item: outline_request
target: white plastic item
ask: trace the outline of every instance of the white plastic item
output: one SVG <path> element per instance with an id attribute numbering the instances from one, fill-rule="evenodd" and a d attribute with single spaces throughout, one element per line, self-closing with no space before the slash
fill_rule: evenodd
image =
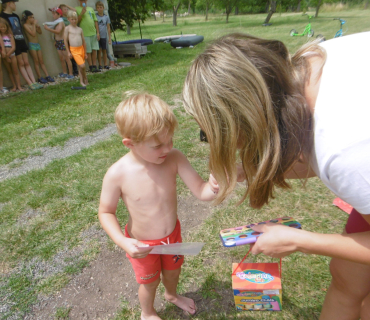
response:
<path id="1" fill-rule="evenodd" d="M 149 253 L 152 254 L 156 254 L 189 255 L 197 255 L 201 250 L 205 243 L 195 242 L 193 243 L 179 243 L 163 245 L 153 246 L 139 247 L 139 249 L 144 248 L 142 249 L 147 250 L 149 248 L 153 248 L 153 250 Z"/>

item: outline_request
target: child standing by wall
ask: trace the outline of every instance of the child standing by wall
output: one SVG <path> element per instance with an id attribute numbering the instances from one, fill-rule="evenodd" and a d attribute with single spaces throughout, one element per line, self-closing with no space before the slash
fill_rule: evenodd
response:
<path id="1" fill-rule="evenodd" d="M 70 9 L 69 9 L 67 5 L 63 4 L 60 4 L 59 7 L 62 11 L 62 18 L 65 25 L 67 27 L 70 23 L 68 19 L 68 13 Z M 78 76 L 78 67 L 74 59 L 72 57 L 71 61 L 73 70 L 73 74 L 74 76 Z M 75 11 L 74 9 L 71 11 Z"/>
<path id="2" fill-rule="evenodd" d="M 78 17 L 77 19 L 77 13 L 73 11 L 69 11 L 68 15 L 68 19 L 71 24 L 65 28 L 64 39 L 66 46 L 67 53 L 69 57 L 74 59 L 78 65 L 81 85 L 84 87 L 88 85 L 88 80 L 86 74 L 86 70 L 85 61 L 87 57 L 86 50 L 86 45 L 82 29 L 77 26 Z"/>
<path id="3" fill-rule="evenodd" d="M 131 97 L 121 103 L 117 108 L 115 114 L 115 120 L 124 145 L 130 149 L 128 153 L 110 167 L 104 178 L 99 207 L 99 218 L 102 226 L 115 243 L 124 250 L 132 265 L 136 276 L 136 281 L 140 284 L 138 296 L 142 310 L 141 319 L 160 319 L 153 306 L 156 290 L 159 284 L 162 272 L 162 282 L 165 288 L 165 299 L 193 315 L 196 311 L 194 300 L 178 295 L 176 291 L 182 264 L 184 260 L 184 256 L 160 255 L 149 254 L 150 250 L 145 245 L 153 245 L 182 242 L 181 237 L 180 223 L 177 216 L 177 203 L 176 180 L 177 173 L 194 195 L 201 200 L 208 201 L 214 199 L 218 190 L 218 186 L 211 175 L 209 182 L 204 182 L 185 157 L 179 150 L 173 149 L 172 137 L 177 124 L 177 120 L 168 105 L 156 96 L 145 94 L 141 94 Z M 123 232 L 115 214 L 119 198 L 123 200 L 129 212 L 129 220 Z"/>
<path id="4" fill-rule="evenodd" d="M 15 55 L 15 42 L 11 28 L 6 19 L 0 18 L 0 32 L 2 40 L 4 44 L 4 51 L 2 51 L 2 59 L 7 70 L 11 81 L 13 86 L 11 90 L 12 92 L 20 91 L 24 91 L 21 86 L 17 62 Z"/>
<path id="5" fill-rule="evenodd" d="M 19 0 L 2 0 L 2 12 L 0 13 L 0 17 L 4 18 L 7 21 L 11 28 L 15 42 L 15 52 L 16 62 L 23 77 L 27 83 L 30 89 L 34 90 L 39 89 L 43 87 L 43 85 L 36 83 L 27 55 L 28 47 L 25 41 L 21 26 L 21 22 L 18 15 L 14 13 L 16 9 L 16 4 L 14 3 Z"/>
<path id="6" fill-rule="evenodd" d="M 1 61 L 2 60 L 0 60 L 0 94 L 5 94 L 9 92 L 6 88 L 3 87 L 3 74 L 2 70 Z M 4 44 L 4 43 L 1 36 L 0 37 L 0 59 L 4 58 L 2 57 L 5 55 L 6 55 Z"/>
<path id="7" fill-rule="evenodd" d="M 109 64 L 107 58 L 107 48 L 108 44 L 111 44 L 111 37 L 110 20 L 108 16 L 104 14 L 104 6 L 103 2 L 99 1 L 96 4 L 96 9 L 98 12 L 97 16 L 100 35 L 99 46 L 98 59 L 99 65 L 99 69 L 105 68 L 106 69 L 110 69 Z"/>
<path id="8" fill-rule="evenodd" d="M 29 42 L 29 51 L 34 61 L 35 70 L 38 76 L 38 81 L 43 84 L 50 82 L 55 82 L 55 80 L 49 76 L 48 72 L 44 63 L 40 44 L 39 43 L 37 34 L 42 34 L 42 31 L 35 18 L 32 12 L 26 9 L 22 14 L 22 20 L 24 29 Z M 43 71 L 46 77 L 44 79 L 41 75 L 40 66 Z"/>
<path id="9" fill-rule="evenodd" d="M 65 45 L 64 40 L 64 34 L 65 26 L 63 21 L 61 17 L 63 15 L 62 11 L 59 7 L 49 8 L 49 11 L 51 11 L 55 21 L 61 19 L 59 23 L 55 27 L 55 29 L 50 28 L 45 22 L 44 27 L 47 31 L 54 33 L 55 45 L 61 62 L 63 73 L 60 74 L 60 77 L 70 79 L 74 79 L 73 73 L 72 64 L 68 56 Z M 68 75 L 66 65 L 67 63 L 68 69 Z"/>
<path id="10" fill-rule="evenodd" d="M 99 44 L 100 34 L 97 19 L 95 12 L 93 8 L 87 6 L 87 0 L 78 0 L 80 5 L 75 8 L 78 16 L 78 24 L 82 29 L 84 34 L 85 40 L 89 66 L 91 72 L 98 72 L 102 71 L 96 67 L 97 53 L 99 49 Z"/>

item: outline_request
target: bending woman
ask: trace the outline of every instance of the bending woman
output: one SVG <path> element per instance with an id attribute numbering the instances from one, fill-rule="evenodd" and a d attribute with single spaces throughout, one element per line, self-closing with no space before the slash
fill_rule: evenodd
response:
<path id="1" fill-rule="evenodd" d="M 193 63 L 186 79 L 183 92 L 184 105 L 187 112 L 193 116 L 207 136 L 210 146 L 210 168 L 219 184 L 220 190 L 215 201 L 222 202 L 233 189 L 240 176 L 246 179 L 245 193 L 241 201 L 248 199 L 252 207 L 260 208 L 272 198 L 275 187 L 290 188 L 287 179 L 318 176 L 328 188 L 355 208 L 350 215 L 343 234 L 321 234 L 275 225 L 257 226 L 254 230 L 264 232 L 252 249 L 252 253 L 262 253 L 274 257 L 282 257 L 296 251 L 333 257 L 330 266 L 332 281 L 325 300 L 320 319 L 334 320 L 370 319 L 370 132 L 369 125 L 370 101 L 368 97 L 370 65 L 367 61 L 370 54 L 370 32 L 329 40 L 320 45 L 316 42 L 307 44 L 291 57 L 283 42 L 272 40 L 265 40 L 242 34 L 232 34 L 222 37 L 207 48 Z M 235 164 L 239 155 L 242 165 L 238 169 Z"/>

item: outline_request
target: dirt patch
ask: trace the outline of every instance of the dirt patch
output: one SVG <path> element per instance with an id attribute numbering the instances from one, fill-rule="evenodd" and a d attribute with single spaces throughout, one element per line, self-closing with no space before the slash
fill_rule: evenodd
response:
<path id="1" fill-rule="evenodd" d="M 122 301 L 127 301 L 131 307 L 139 304 L 137 294 L 138 288 L 131 265 L 125 255 L 124 251 L 118 248 L 112 252 L 105 247 L 95 261 L 80 274 L 73 278 L 65 288 L 55 295 L 48 297 L 39 297 L 39 303 L 33 306 L 32 311 L 26 315 L 24 319 L 35 319 L 39 320 L 48 319 L 53 319 L 57 309 L 62 307 L 71 308 L 69 315 L 71 319 L 108 319 L 113 317 L 121 305 Z M 199 200 L 192 196 L 187 198 L 179 198 L 178 207 L 178 214 L 182 229 L 182 235 L 185 240 L 188 234 L 200 225 L 212 212 L 210 204 Z M 165 307 L 165 301 L 162 294 L 157 294 L 155 302 L 155 306 L 158 312 Z M 195 294 L 190 292 L 187 296 L 191 297 Z"/>

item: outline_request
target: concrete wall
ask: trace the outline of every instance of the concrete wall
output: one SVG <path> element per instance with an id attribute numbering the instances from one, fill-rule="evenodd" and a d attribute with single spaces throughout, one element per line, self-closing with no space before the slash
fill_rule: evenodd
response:
<path id="1" fill-rule="evenodd" d="M 42 29 L 42 34 L 38 36 L 41 47 L 46 68 L 51 76 L 55 76 L 62 72 L 61 62 L 60 62 L 57 51 L 54 45 L 53 34 L 43 28 L 42 23 L 48 21 L 53 21 L 52 13 L 47 9 L 58 6 L 63 3 L 73 7 L 79 6 L 79 0 L 73 0 L 19 0 L 16 4 L 17 9 L 15 13 L 21 18 L 21 15 L 24 10 L 29 10 L 33 13 L 35 18 Z M 4 80 L 4 86 L 11 87 L 11 83 L 4 64 L 2 65 Z M 99 0 L 88 0 L 87 5 L 95 9 L 95 3 Z M 28 53 L 29 60 L 36 80 L 37 75 L 34 69 L 32 58 Z M 106 11 L 108 8 L 107 0 L 101 0 L 105 5 Z M 20 74 L 21 81 L 22 85 L 26 83 Z"/>

